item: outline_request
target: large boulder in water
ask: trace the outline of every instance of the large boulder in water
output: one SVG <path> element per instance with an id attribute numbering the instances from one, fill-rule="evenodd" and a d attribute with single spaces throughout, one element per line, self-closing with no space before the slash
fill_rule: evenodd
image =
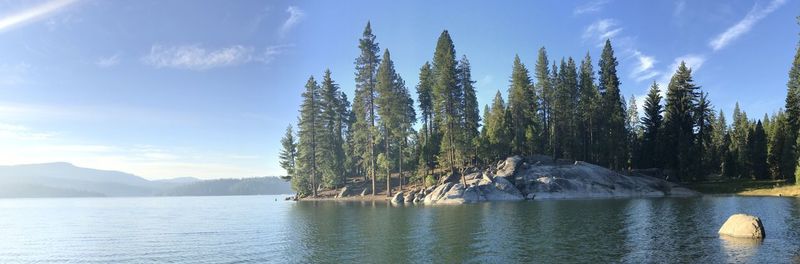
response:
<path id="1" fill-rule="evenodd" d="M 746 238 L 761 239 L 765 237 L 765 232 L 761 220 L 757 217 L 745 214 L 734 214 L 728 218 L 718 232 L 719 234 L 739 238 Z"/>

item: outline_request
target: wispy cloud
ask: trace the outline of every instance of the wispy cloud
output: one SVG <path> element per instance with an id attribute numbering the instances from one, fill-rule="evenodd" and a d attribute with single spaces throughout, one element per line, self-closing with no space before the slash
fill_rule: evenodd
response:
<path id="1" fill-rule="evenodd" d="M 675 7 L 673 11 L 673 16 L 681 16 L 684 12 L 686 9 L 686 4 L 687 4 L 685 0 L 681 0 L 676 2 Z"/>
<path id="2" fill-rule="evenodd" d="M 578 15 L 598 12 L 602 10 L 604 6 L 610 2 L 609 0 L 593 0 L 577 7 L 573 10 L 573 14 Z"/>
<path id="3" fill-rule="evenodd" d="M 757 5 L 752 9 L 748 13 L 744 18 L 728 29 L 724 32 L 720 34 L 709 42 L 709 45 L 715 52 L 727 46 L 730 42 L 735 40 L 751 30 L 756 23 L 771 13 L 776 10 L 786 2 L 786 0 L 772 0 L 765 8 L 761 8 Z"/>
<path id="4" fill-rule="evenodd" d="M 256 57 L 255 59 L 260 62 L 267 64 L 273 61 L 275 58 L 284 53 L 290 48 L 294 46 L 290 44 L 285 44 L 283 45 L 274 45 L 267 47 L 261 55 L 260 57 Z"/>
<path id="5" fill-rule="evenodd" d="M 55 135 L 52 133 L 47 133 L 35 131 L 28 127 L 16 124 L 0 123 L 0 140 L 28 141 L 32 140 L 37 141 L 49 139 Z"/>
<path id="6" fill-rule="evenodd" d="M 53 0 L 16 12 L 8 14 L 0 18 L 0 32 L 4 31 L 11 28 L 46 16 L 54 13 L 77 2 L 77 0 Z"/>
<path id="7" fill-rule="evenodd" d="M 156 68 L 168 68 L 201 71 L 222 67 L 232 66 L 255 62 L 266 64 L 270 63 L 294 45 L 289 44 L 267 46 L 262 52 L 256 52 L 255 48 L 249 46 L 237 45 L 215 49 L 208 49 L 198 45 L 171 46 L 153 45 L 149 53 L 142 57 L 142 62 Z"/>
<path id="8" fill-rule="evenodd" d="M 622 29 L 615 20 L 611 19 L 601 19 L 589 25 L 584 31 L 582 36 L 585 41 L 592 41 L 597 42 L 599 46 L 602 46 L 606 39 L 610 39 L 616 36 L 621 33 Z"/>
<path id="9" fill-rule="evenodd" d="M 282 38 L 297 24 L 305 18 L 306 14 L 303 10 L 295 6 L 289 6 L 285 11 L 290 15 L 287 19 L 282 25 L 280 29 L 280 34 Z"/>
<path id="10" fill-rule="evenodd" d="M 645 80 L 651 79 L 656 76 L 661 72 L 654 70 L 654 66 L 657 61 L 653 56 L 649 56 L 644 54 L 638 50 L 634 50 L 632 55 L 636 60 L 636 67 L 632 70 L 631 75 L 637 82 L 641 82 Z"/>
<path id="11" fill-rule="evenodd" d="M 119 54 L 114 54 L 114 55 L 107 57 L 103 57 L 99 58 L 95 61 L 95 65 L 102 68 L 107 68 L 112 67 L 119 64 L 120 62 Z"/>
<path id="12" fill-rule="evenodd" d="M 153 45 L 149 53 L 141 59 L 144 63 L 158 68 L 170 68 L 196 70 L 200 71 L 220 67 L 236 65 L 248 62 L 252 60 L 253 48 L 239 45 L 235 45 L 218 49 L 207 49 L 198 45 L 178 46 L 167 47 L 160 45 Z"/>

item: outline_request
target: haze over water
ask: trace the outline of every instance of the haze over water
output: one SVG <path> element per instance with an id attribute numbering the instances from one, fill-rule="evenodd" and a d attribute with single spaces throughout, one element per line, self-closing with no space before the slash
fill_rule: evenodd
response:
<path id="1" fill-rule="evenodd" d="M 792 198 L 776 198 L 717 196 L 686 198 L 540 201 L 508 203 L 487 203 L 458 206 L 393 207 L 385 203 L 359 202 L 283 202 L 280 196 L 233 196 L 225 197 L 87 198 L 63 199 L 0 199 L 0 263 L 330 263 L 353 262 L 376 263 L 531 262 L 594 263 L 625 262 L 630 263 L 663 262 L 716 263 L 735 262 L 788 263 L 800 261 L 800 201 Z M 717 230 L 728 216 L 739 211 L 760 216 L 765 226 L 767 237 L 762 243 L 718 237 Z"/>

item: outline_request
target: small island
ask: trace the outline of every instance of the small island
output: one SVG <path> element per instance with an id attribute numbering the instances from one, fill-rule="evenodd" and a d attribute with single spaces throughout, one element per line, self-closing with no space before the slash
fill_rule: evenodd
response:
<path id="1" fill-rule="evenodd" d="M 388 49 L 381 51 L 369 21 L 357 43 L 361 53 L 355 60 L 355 97 L 351 103 L 327 69 L 320 83 L 313 76 L 309 77 L 302 95 L 296 133 L 290 124 L 281 142 L 280 165 L 286 170 L 299 199 L 317 199 L 380 195 L 397 203 L 445 204 L 497 200 L 650 196 L 685 196 L 698 194 L 681 184 L 712 192 L 731 183 L 746 186 L 768 182 L 778 185 L 793 185 L 800 172 L 796 150 L 800 140 L 800 51 L 796 55 L 790 71 L 785 108 L 753 120 L 735 104 L 730 126 L 723 111 L 715 111 L 707 92 L 694 82 L 693 71 L 687 63 L 680 62 L 665 89 L 654 80 L 644 101 L 641 117 L 634 95 L 627 102 L 620 92 L 620 82 L 617 73 L 618 62 L 609 38 L 605 41 L 596 70 L 589 52 L 579 62 L 571 57 L 551 61 L 544 46 L 540 48 L 534 67 L 530 71 L 519 56 L 514 57 L 506 99 L 498 89 L 491 105 L 487 105 L 480 111 L 469 59 L 464 55 L 458 57 L 449 31 L 441 31 L 431 62 L 421 63 L 414 101 L 406 81 L 395 71 L 394 62 Z M 770 191 L 753 191 L 749 188 L 734 188 L 726 191 L 757 195 L 775 193 Z"/>

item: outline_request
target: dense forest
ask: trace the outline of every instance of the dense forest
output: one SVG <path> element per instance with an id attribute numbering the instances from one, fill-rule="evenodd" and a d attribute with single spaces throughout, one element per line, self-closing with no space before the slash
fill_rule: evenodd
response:
<path id="1" fill-rule="evenodd" d="M 542 46 L 531 71 L 518 56 L 513 59 L 506 99 L 499 90 L 490 105 L 484 105 L 481 117 L 469 60 L 465 54 L 458 57 L 448 30 L 443 31 L 438 39 L 431 61 L 421 64 L 414 99 L 405 81 L 395 70 L 389 49 L 381 50 L 368 22 L 358 43 L 360 54 L 355 60 L 355 95 L 351 103 L 327 70 L 319 82 L 311 75 L 305 85 L 296 128 L 289 126 L 281 143 L 280 163 L 290 176 L 293 189 L 301 196 L 316 196 L 318 189 L 339 188 L 351 177 L 360 177 L 371 182 L 373 196 L 383 180 L 391 197 L 392 177 L 398 178 L 399 187 L 408 182 L 419 182 L 429 185 L 442 176 L 460 176 L 468 168 L 485 166 L 510 155 L 546 154 L 556 159 L 581 160 L 622 171 L 640 168 L 659 168 L 665 170 L 668 180 L 678 182 L 704 181 L 711 176 L 727 179 L 775 179 L 793 183 L 800 174 L 798 163 L 800 119 L 800 44 L 789 71 L 785 109 L 759 118 L 751 118 L 736 105 L 729 124 L 723 111 L 716 111 L 708 95 L 693 79 L 692 69 L 681 63 L 666 88 L 653 83 L 644 101 L 641 119 L 633 96 L 626 101 L 620 93 L 620 82 L 617 72 L 618 61 L 610 40 L 606 40 L 596 68 L 588 52 L 579 62 L 571 57 L 552 60 Z"/>

